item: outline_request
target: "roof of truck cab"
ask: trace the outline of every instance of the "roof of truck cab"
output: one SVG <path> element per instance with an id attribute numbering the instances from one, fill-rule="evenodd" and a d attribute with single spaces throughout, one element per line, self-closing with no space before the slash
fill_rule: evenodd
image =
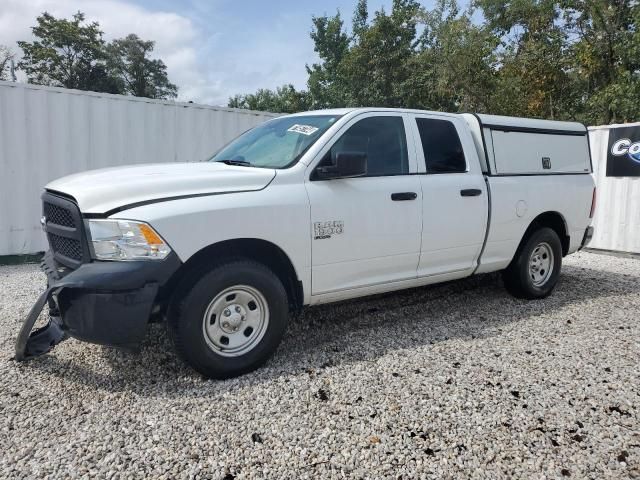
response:
<path id="1" fill-rule="evenodd" d="M 325 109 L 301 112 L 289 115 L 287 116 L 318 115 L 345 115 L 351 113 L 386 112 L 434 114 L 447 115 L 453 116 L 458 115 L 445 112 L 441 112 L 421 110 L 401 108 L 375 107 L 354 107 L 352 108 L 345 108 Z"/>
<path id="2" fill-rule="evenodd" d="M 583 134 L 587 130 L 585 125 L 578 122 L 573 122 L 517 117 L 483 114 L 451 113 L 447 112 L 400 108 L 366 107 L 360 107 L 356 108 L 342 108 L 319 110 L 295 113 L 293 116 L 313 115 L 337 115 L 341 116 L 353 113 L 382 112 L 415 113 L 413 114 L 430 114 L 455 117 L 462 117 L 466 115 L 474 115 L 485 127 L 497 127 L 518 129 L 545 130 L 554 130 L 582 132 Z"/>
<path id="3" fill-rule="evenodd" d="M 337 115 L 341 116 L 352 112 L 359 109 L 353 108 L 336 108 L 334 109 L 325 109 L 309 111 L 305 111 L 287 115 L 288 116 L 298 116 L 319 115 Z"/>

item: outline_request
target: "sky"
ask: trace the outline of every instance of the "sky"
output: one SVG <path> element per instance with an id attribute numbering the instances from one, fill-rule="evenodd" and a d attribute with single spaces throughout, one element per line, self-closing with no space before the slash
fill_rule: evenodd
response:
<path id="1" fill-rule="evenodd" d="M 317 61 L 309 35 L 312 15 L 334 14 L 339 9 L 348 26 L 357 0 L 325 0 L 321 1 L 299 0 L 96 0 L 0 0 L 0 44 L 10 47 L 20 57 L 20 50 L 16 44 L 17 40 L 32 40 L 31 28 L 39 14 L 46 11 L 57 17 L 69 18 L 79 10 L 85 13 L 89 21 L 98 21 L 107 41 L 134 33 L 144 39 L 156 41 L 154 57 L 162 59 L 167 66 L 169 79 L 179 87 L 178 100 L 215 105 L 226 105 L 229 97 L 235 94 L 253 92 L 259 88 L 273 88 L 291 82 L 297 88 L 305 88 L 307 78 L 305 64 Z M 383 6 L 388 10 L 392 0 L 369 0 L 370 13 Z"/>

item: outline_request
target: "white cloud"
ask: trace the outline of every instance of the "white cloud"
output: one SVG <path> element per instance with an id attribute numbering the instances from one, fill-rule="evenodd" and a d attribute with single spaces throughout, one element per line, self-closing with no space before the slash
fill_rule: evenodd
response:
<path id="1" fill-rule="evenodd" d="M 57 17 L 68 18 L 79 10 L 83 11 L 89 21 L 98 21 L 105 34 L 105 40 L 122 37 L 130 33 L 135 33 L 145 40 L 152 40 L 156 42 L 154 56 L 163 60 L 167 66 L 170 80 L 180 87 L 180 98 L 191 99 L 198 101 L 206 99 L 224 103 L 226 99 L 226 93 L 222 92 L 220 84 L 206 84 L 201 80 L 206 74 L 198 63 L 196 47 L 200 33 L 189 18 L 172 12 L 155 12 L 117 0 L 90 0 L 82 2 L 70 0 L 38 0 L 26 2 L 22 0 L 3 0 L 0 4 L 0 43 L 9 46 L 20 56 L 19 48 L 14 44 L 18 40 L 29 40 L 33 38 L 30 29 L 35 23 L 36 17 L 46 11 Z"/>
<path id="2" fill-rule="evenodd" d="M 309 36 L 312 14 L 333 14 L 339 6 L 346 24 L 356 0 L 332 0 L 328 2 L 265 1 L 206 0 L 0 0 L 0 43 L 11 47 L 17 55 L 21 53 L 15 44 L 16 40 L 31 40 L 31 28 L 35 23 L 37 16 L 46 11 L 59 18 L 69 18 L 79 10 L 85 13 L 89 21 L 98 21 L 108 41 L 134 32 L 143 39 L 156 41 L 154 56 L 163 60 L 167 66 L 169 79 L 179 87 L 179 99 L 218 105 L 225 105 L 229 97 L 238 93 L 249 93 L 261 88 L 273 88 L 291 82 L 298 88 L 305 88 L 307 76 L 304 64 L 314 62 L 313 44 Z M 390 0 L 370 0 L 370 13 L 384 4 L 389 9 Z M 19 80 L 25 77 L 18 72 Z"/>
<path id="3" fill-rule="evenodd" d="M 88 21 L 98 21 L 107 41 L 134 33 L 146 40 L 152 40 L 156 43 L 154 56 L 163 60 L 167 66 L 169 79 L 179 87 L 179 99 L 211 104 L 224 105 L 232 94 L 252 92 L 259 88 L 274 88 L 285 83 L 293 83 L 299 88 L 304 87 L 306 80 L 305 63 L 309 62 L 313 47 L 308 35 L 310 19 L 307 13 L 298 17 L 287 12 L 275 13 L 275 21 L 247 23 L 245 17 L 237 12 L 227 14 L 217 0 L 182 2 L 174 2 L 179 12 L 155 11 L 121 0 L 0 0 L 0 43 L 11 47 L 20 56 L 16 40 L 32 40 L 31 29 L 37 16 L 46 11 L 59 18 L 70 18 L 78 9 L 86 14 Z"/>

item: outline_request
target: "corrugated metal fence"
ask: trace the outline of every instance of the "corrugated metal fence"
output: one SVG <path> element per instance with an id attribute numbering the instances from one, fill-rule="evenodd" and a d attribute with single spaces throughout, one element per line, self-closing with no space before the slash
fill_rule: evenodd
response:
<path id="1" fill-rule="evenodd" d="M 267 113 L 87 92 L 6 82 L 0 82 L 0 255 L 35 253 L 46 249 L 44 236 L 40 230 L 39 219 L 41 215 L 40 195 L 45 184 L 64 175 L 91 169 L 128 164 L 203 160 L 240 133 L 276 115 Z M 612 178 L 605 175 L 609 130 L 615 126 L 589 128 L 596 182 L 598 186 L 598 205 L 594 221 L 595 235 L 590 247 L 640 253 L 640 178 Z"/>
<path id="2" fill-rule="evenodd" d="M 52 180 L 69 174 L 91 169 L 137 163 L 201 161 L 242 132 L 276 115 L 268 113 L 79 91 L 6 82 L 0 82 L 0 255 L 33 253 L 45 250 L 45 239 L 40 230 L 39 219 L 41 215 L 40 195 L 45 184 Z"/>
<path id="3" fill-rule="evenodd" d="M 640 253 L 640 177 L 607 177 L 606 174 L 609 134 L 612 129 L 623 127 L 640 126 L 640 122 L 630 124 L 595 127 L 590 127 L 589 132 L 594 171 L 597 188 L 597 204 L 593 224 L 595 232 L 589 247 L 594 248 L 627 252 Z"/>

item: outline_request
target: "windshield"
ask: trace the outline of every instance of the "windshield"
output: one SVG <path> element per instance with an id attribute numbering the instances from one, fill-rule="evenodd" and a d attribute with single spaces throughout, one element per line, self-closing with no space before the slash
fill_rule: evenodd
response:
<path id="1" fill-rule="evenodd" d="M 295 116 L 278 118 L 267 122 L 246 132 L 219 151 L 210 161 L 214 161 L 255 167 L 280 169 L 292 166 L 320 136 L 338 120 L 341 116 L 331 115 L 311 115 L 309 116 Z"/>

